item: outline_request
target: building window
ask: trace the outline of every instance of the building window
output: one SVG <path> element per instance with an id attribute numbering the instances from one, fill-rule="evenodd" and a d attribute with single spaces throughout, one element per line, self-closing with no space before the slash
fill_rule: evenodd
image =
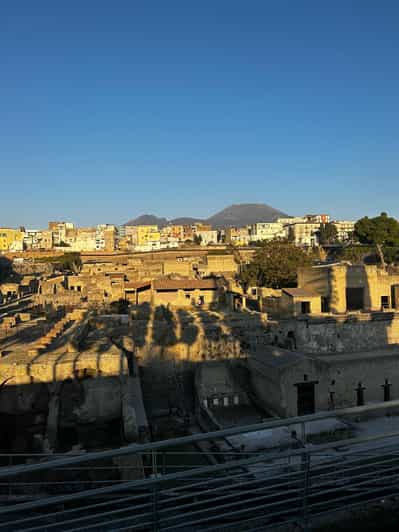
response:
<path id="1" fill-rule="evenodd" d="M 302 301 L 304 302 L 301 302 L 301 313 L 304 314 L 310 314 L 311 310 L 311 307 L 310 302 L 306 301 Z"/>
<path id="2" fill-rule="evenodd" d="M 382 309 L 386 309 L 390 308 L 390 300 L 389 296 L 381 296 L 381 307 Z"/>

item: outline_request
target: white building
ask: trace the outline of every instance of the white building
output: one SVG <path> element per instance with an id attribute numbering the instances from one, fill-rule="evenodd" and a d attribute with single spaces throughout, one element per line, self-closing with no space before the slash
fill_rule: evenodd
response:
<path id="1" fill-rule="evenodd" d="M 356 222 L 352 221 L 342 220 L 344 221 L 337 221 L 331 222 L 336 226 L 337 230 L 337 234 L 338 240 L 342 241 L 343 242 L 347 242 L 352 240 L 355 229 L 355 223 Z"/>
<path id="2" fill-rule="evenodd" d="M 206 246 L 210 244 L 217 244 L 217 231 L 215 230 L 200 230 L 196 232 L 197 235 L 201 237 L 201 245 Z"/>
<path id="3" fill-rule="evenodd" d="M 249 241 L 258 241 L 271 240 L 277 238 L 285 238 L 286 235 L 283 224 L 278 222 L 260 222 L 251 225 L 249 229 Z"/>
<path id="4" fill-rule="evenodd" d="M 286 235 L 294 244 L 300 246 L 319 246 L 319 239 L 320 223 L 313 223 L 303 222 L 301 223 L 294 223 L 294 224 L 285 226 Z"/>

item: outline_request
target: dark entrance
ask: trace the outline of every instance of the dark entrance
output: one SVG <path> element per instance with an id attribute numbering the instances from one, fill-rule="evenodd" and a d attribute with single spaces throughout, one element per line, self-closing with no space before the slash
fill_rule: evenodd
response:
<path id="1" fill-rule="evenodd" d="M 326 313 L 330 312 L 330 301 L 329 297 L 322 296 L 321 299 L 321 311 L 322 313 Z"/>
<path id="2" fill-rule="evenodd" d="M 346 288 L 346 296 L 347 310 L 349 311 L 362 310 L 364 306 L 364 288 Z"/>
<path id="3" fill-rule="evenodd" d="M 391 300 L 392 308 L 399 309 L 399 285 L 392 285 L 391 288 Z"/>
<path id="4" fill-rule="evenodd" d="M 311 307 L 310 302 L 306 301 L 302 301 L 304 302 L 301 302 L 301 313 L 304 314 L 310 314 L 311 310 Z"/>
<path id="5" fill-rule="evenodd" d="M 315 386 L 319 381 L 308 381 L 305 377 L 304 382 L 295 384 L 297 391 L 297 410 L 298 416 L 309 415 L 315 413 Z"/>

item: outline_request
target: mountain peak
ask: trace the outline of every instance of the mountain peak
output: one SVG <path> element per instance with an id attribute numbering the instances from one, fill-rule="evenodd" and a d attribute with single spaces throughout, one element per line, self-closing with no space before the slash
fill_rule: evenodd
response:
<path id="1" fill-rule="evenodd" d="M 246 204 L 232 204 L 210 218 L 206 221 L 216 227 L 239 226 L 243 226 L 259 222 L 270 222 L 274 221 L 279 217 L 287 216 L 285 213 L 266 204 L 254 203 L 250 203 Z"/>
<path id="2" fill-rule="evenodd" d="M 182 217 L 170 220 L 166 218 L 160 218 L 151 214 L 145 214 L 127 222 L 125 225 L 157 225 L 161 228 L 169 224 L 167 223 L 176 224 L 189 225 L 197 222 L 201 222 L 209 224 L 216 228 L 220 228 L 232 226 L 243 226 L 252 224 L 258 222 L 270 222 L 274 221 L 279 217 L 285 217 L 288 215 L 266 204 L 258 203 L 246 203 L 244 204 L 232 204 L 209 218 L 204 220 L 188 217 Z"/>
<path id="3" fill-rule="evenodd" d="M 167 226 L 168 222 L 167 218 L 161 217 L 157 217 L 156 215 L 150 214 L 144 214 L 132 220 L 131 220 L 124 224 L 125 225 L 156 225 L 160 227 L 162 227 Z"/>

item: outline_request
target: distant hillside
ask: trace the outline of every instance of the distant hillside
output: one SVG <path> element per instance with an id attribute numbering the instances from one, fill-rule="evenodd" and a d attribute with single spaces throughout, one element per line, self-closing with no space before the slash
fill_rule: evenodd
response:
<path id="1" fill-rule="evenodd" d="M 145 214 L 129 221 L 125 224 L 123 225 L 156 225 L 160 227 L 164 227 L 168 224 L 168 220 L 165 218 L 161 218 L 154 215 L 146 214 Z"/>
<path id="2" fill-rule="evenodd" d="M 228 207 L 216 214 L 206 220 L 206 222 L 217 228 L 232 226 L 243 226 L 259 222 L 270 222 L 274 221 L 279 217 L 283 217 L 287 216 L 285 213 L 266 204 L 236 204 Z"/>
<path id="3" fill-rule="evenodd" d="M 202 223 L 203 221 L 202 219 L 187 217 L 179 217 L 181 218 L 176 218 L 170 221 L 171 224 L 182 225 L 192 225 L 196 223 Z"/>
<path id="4" fill-rule="evenodd" d="M 236 204 L 226 208 L 207 219 L 202 219 L 187 217 L 182 217 L 169 220 L 152 215 L 146 214 L 129 221 L 124 225 L 156 225 L 163 227 L 169 224 L 188 225 L 201 222 L 209 224 L 216 228 L 220 228 L 232 226 L 243 226 L 258 222 L 269 222 L 274 221 L 279 217 L 285 217 L 288 215 L 266 204 Z"/>

